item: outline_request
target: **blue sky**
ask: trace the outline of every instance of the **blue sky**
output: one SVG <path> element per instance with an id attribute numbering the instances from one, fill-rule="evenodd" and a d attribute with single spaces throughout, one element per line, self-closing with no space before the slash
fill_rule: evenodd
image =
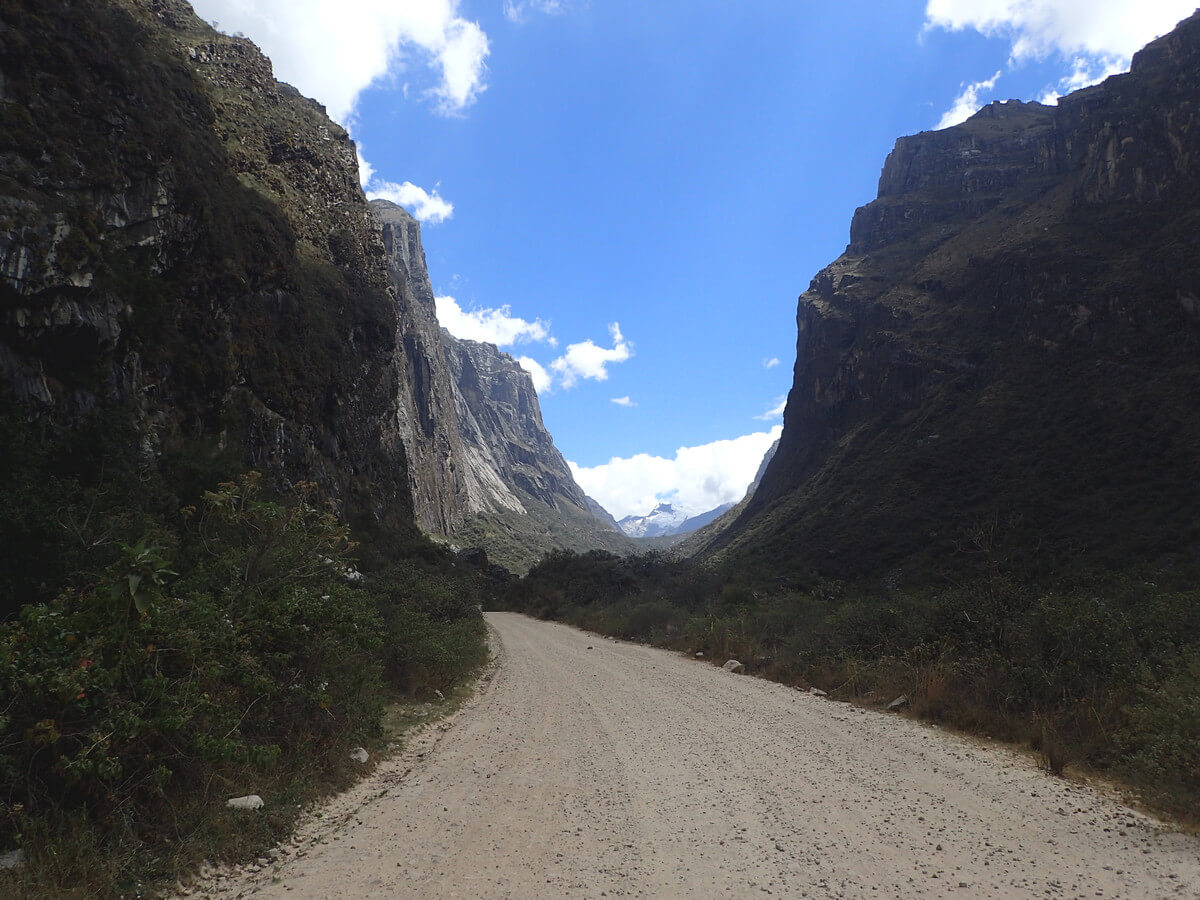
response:
<path id="1" fill-rule="evenodd" d="M 358 140 L 369 194 L 392 197 L 423 219 L 424 246 L 443 324 L 460 336 L 494 340 L 536 373 L 545 422 L 583 487 L 618 516 L 647 512 L 657 498 L 672 498 L 696 512 L 741 496 L 778 428 L 794 362 L 796 299 L 816 272 L 843 252 L 853 209 L 873 199 L 883 160 L 897 137 L 949 124 L 995 98 L 1046 99 L 1126 67 L 1132 51 L 1191 12 L 1190 2 L 1166 0 L 953 0 L 823 3 L 776 0 L 690 0 L 676 4 L 606 0 L 197 0 L 199 14 L 256 40 L 275 61 L 277 76 L 327 104 Z"/>

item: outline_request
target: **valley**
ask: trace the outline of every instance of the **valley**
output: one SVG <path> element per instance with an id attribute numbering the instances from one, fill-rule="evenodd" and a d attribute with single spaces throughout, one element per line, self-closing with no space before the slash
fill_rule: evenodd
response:
<path id="1" fill-rule="evenodd" d="M 413 743 L 399 759 L 384 763 L 369 781 L 301 828 L 300 839 L 258 871 L 227 872 L 196 887 L 206 897 L 356 897 L 787 896 L 827 897 L 920 896 L 1188 897 L 1200 890 L 1200 843 L 1087 787 L 1048 777 L 1026 755 L 958 737 L 890 714 L 867 711 L 667 653 L 505 613 L 489 614 L 497 665 L 469 706 Z"/>
<path id="2" fill-rule="evenodd" d="M 0 897 L 119 897 L 195 889 L 214 896 L 758 896 L 1197 896 L 1200 880 L 1200 692 L 1200 10 L 1143 47 L 1124 70 L 1030 101 L 975 102 L 986 81 L 964 87 L 974 113 L 889 142 L 873 197 L 849 216 L 846 249 L 807 281 L 795 304 L 794 357 L 744 352 L 735 358 L 764 385 L 791 378 L 770 409 L 740 397 L 754 458 L 720 435 L 716 407 L 745 373 L 696 351 L 709 380 L 677 390 L 702 406 L 706 453 L 610 455 L 606 443 L 677 423 L 673 397 L 636 397 L 608 381 L 617 363 L 670 379 L 678 373 L 595 309 L 612 347 L 518 317 L 504 295 L 466 312 L 442 291 L 471 284 L 426 230 L 454 209 L 433 190 L 376 180 L 350 125 L 285 81 L 253 40 L 204 20 L 186 0 L 9 0 L 0 9 L 0 641 Z M 578 275 L 580 297 L 600 289 L 661 326 L 729 334 L 762 298 L 720 295 L 720 310 L 693 308 L 691 296 L 643 298 L 624 267 L 651 258 L 708 277 L 721 263 L 662 234 L 624 257 L 602 249 L 629 225 L 605 219 L 580 201 L 598 269 Z M 519 203 L 488 232 L 516 238 L 485 270 L 506 285 L 531 247 L 550 271 L 569 224 L 527 218 Z M 567 460 L 542 415 L 591 387 L 590 469 Z M 394 711 L 466 694 L 481 687 L 461 711 L 397 750 L 384 727 Z M 454 1 L 434 49 L 488 52 Z M 509 329 L 493 343 L 452 334 L 444 306 Z M 420 94 L 450 130 L 469 128 L 460 108 L 435 91 Z M 594 187 L 565 167 L 541 194 Z M 751 222 L 722 210 L 721 250 Z M 533 7 L 504 3 L 507 40 Z M 389 76 L 366 85 L 409 97 L 408 83 Z M 383 53 L 386 65 L 426 65 L 425 56 Z M 780 229 L 814 210 L 774 208 Z M 560 286 L 564 316 L 588 305 Z M 507 141 L 464 152 L 493 162 Z M 629 471 L 629 484 L 583 475 Z M 481 198 L 510 186 L 480 178 Z"/>

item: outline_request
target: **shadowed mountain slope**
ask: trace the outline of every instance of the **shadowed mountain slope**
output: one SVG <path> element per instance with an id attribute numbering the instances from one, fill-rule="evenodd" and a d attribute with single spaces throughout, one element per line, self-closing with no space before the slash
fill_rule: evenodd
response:
<path id="1" fill-rule="evenodd" d="M 797 356 L 780 445 L 757 490 L 731 526 L 709 538 L 700 555 L 758 565 L 783 575 L 822 574 L 841 577 L 880 571 L 906 560 L 937 563 L 981 527 L 998 522 L 1018 545 L 1052 554 L 1084 554 L 1112 563 L 1200 552 L 1200 406 L 1200 20 L 1197 14 L 1135 55 L 1131 72 L 1062 98 L 1056 107 L 1015 102 L 990 104 L 961 126 L 900 139 L 884 165 L 877 200 L 855 212 L 847 252 L 816 276 L 799 301 Z"/>

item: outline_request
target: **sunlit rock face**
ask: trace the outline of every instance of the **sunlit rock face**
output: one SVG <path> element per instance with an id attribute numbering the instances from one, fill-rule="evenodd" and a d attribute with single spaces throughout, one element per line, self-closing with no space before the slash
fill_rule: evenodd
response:
<path id="1" fill-rule="evenodd" d="M 387 257 L 388 272 L 397 297 L 396 367 L 402 372 L 396 404 L 396 422 L 408 455 L 408 472 L 417 520 L 426 531 L 453 541 L 483 544 L 494 559 L 522 569 L 553 547 L 623 549 L 614 522 L 581 491 L 543 422 L 538 398 L 530 375 L 509 355 L 491 344 L 459 339 L 438 326 L 434 295 L 425 260 L 419 223 L 404 209 L 383 199 L 369 204 Z"/>

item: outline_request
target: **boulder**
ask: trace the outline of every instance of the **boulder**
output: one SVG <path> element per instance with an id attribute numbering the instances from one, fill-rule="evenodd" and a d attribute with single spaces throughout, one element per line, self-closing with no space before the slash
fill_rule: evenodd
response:
<path id="1" fill-rule="evenodd" d="M 900 695 L 887 705 L 887 710 L 891 711 L 899 708 L 909 703 L 909 701 L 906 695 Z"/>
<path id="2" fill-rule="evenodd" d="M 827 696 L 827 692 L 815 687 L 811 687 L 808 692 L 812 695 L 819 697 L 823 697 Z"/>
<path id="3" fill-rule="evenodd" d="M 704 658 L 705 656 L 704 652 L 702 651 L 697 651 L 695 654 L 695 658 L 700 659 Z"/>
<path id="4" fill-rule="evenodd" d="M 264 807 L 264 801 L 259 795 L 252 794 L 246 796 L 231 798 L 227 800 L 227 806 L 231 808 L 243 810 L 256 810 Z"/>
<path id="5" fill-rule="evenodd" d="M 0 855 L 0 870 L 7 870 L 19 868 L 25 864 L 25 855 L 23 849 L 18 848 Z"/>
<path id="6" fill-rule="evenodd" d="M 365 748 L 361 747 L 356 747 L 350 751 L 349 756 L 351 760 L 363 764 L 367 763 L 369 759 L 369 755 Z"/>
<path id="7" fill-rule="evenodd" d="M 739 661 L 734 659 L 730 659 L 721 667 L 726 671 L 732 673 L 740 673 L 744 671 L 744 665 Z"/>

